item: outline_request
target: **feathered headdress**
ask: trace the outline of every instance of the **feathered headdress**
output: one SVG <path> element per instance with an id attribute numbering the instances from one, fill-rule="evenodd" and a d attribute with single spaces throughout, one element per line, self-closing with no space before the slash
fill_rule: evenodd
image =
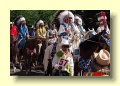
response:
<path id="1" fill-rule="evenodd" d="M 17 25 L 21 23 L 21 21 L 26 21 L 25 16 L 24 18 L 21 14 L 20 16 L 16 17 L 14 20 L 15 25 Z"/>
<path id="2" fill-rule="evenodd" d="M 71 17 L 72 18 L 72 22 L 74 22 L 74 16 L 72 12 L 67 10 L 66 10 L 62 12 L 58 15 L 58 17 L 60 24 L 66 22 L 64 21 L 65 17 Z"/>
<path id="3" fill-rule="evenodd" d="M 44 24 L 43 20 L 39 19 L 41 20 L 37 20 L 35 24 L 35 28 L 38 28 L 40 24 Z"/>
<path id="4" fill-rule="evenodd" d="M 78 20 L 80 21 L 78 21 L 82 26 L 82 20 L 80 16 L 76 15 L 75 16 L 75 23 L 77 19 Z"/>

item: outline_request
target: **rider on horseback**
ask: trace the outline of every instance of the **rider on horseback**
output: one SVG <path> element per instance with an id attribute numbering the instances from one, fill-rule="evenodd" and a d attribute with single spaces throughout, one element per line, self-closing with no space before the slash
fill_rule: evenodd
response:
<path id="1" fill-rule="evenodd" d="M 75 15 L 75 22 L 80 32 L 80 35 L 83 36 L 85 35 L 86 31 L 83 27 L 82 22 L 81 16 L 80 18 L 78 15 Z"/>
<path id="2" fill-rule="evenodd" d="M 26 21 L 24 17 L 21 17 L 20 19 L 20 23 L 18 25 L 18 33 L 19 31 L 18 36 L 19 43 L 18 44 L 18 48 L 23 49 L 24 49 L 25 45 L 26 39 L 29 38 L 28 28 L 26 24 Z"/>
<path id="3" fill-rule="evenodd" d="M 42 41 L 38 44 L 37 48 L 38 46 L 37 57 L 39 60 L 39 55 L 40 57 L 40 62 L 42 65 L 44 55 L 44 51 L 46 48 L 46 27 L 45 29 L 43 20 L 39 20 L 36 24 L 36 29 L 37 29 L 35 33 L 35 38 L 39 39 L 40 40 Z M 43 52 L 41 55 L 40 54 L 40 50 L 43 49 L 42 53 Z"/>
<path id="4" fill-rule="evenodd" d="M 110 36 L 110 30 L 107 23 L 107 18 L 105 12 L 101 11 L 98 15 L 98 19 L 99 27 L 98 27 L 96 32 L 99 33 L 103 31 L 104 29 Z"/>
<path id="5" fill-rule="evenodd" d="M 23 53 L 24 51 L 23 50 L 25 49 L 26 39 L 30 38 L 29 37 L 28 28 L 26 24 L 26 21 L 24 17 L 19 17 L 21 18 L 17 21 L 19 21 L 17 26 L 18 28 L 18 48 L 20 49 L 19 54 L 20 52 L 20 69 L 22 70 L 21 58 L 22 59 L 21 57 L 23 57 Z"/>
<path id="6" fill-rule="evenodd" d="M 58 33 L 58 34 L 60 37 L 63 36 L 68 36 L 68 37 L 70 41 L 74 35 L 75 30 L 76 31 L 79 31 L 76 24 L 74 22 L 74 16 L 72 12 L 68 11 L 66 11 L 62 12 L 59 16 L 60 22 L 60 27 Z"/>
<path id="7" fill-rule="evenodd" d="M 48 46 L 56 42 L 57 38 L 57 31 L 55 27 L 55 23 L 53 21 L 51 24 L 51 27 L 47 32 L 48 45 Z"/>
<path id="8" fill-rule="evenodd" d="M 16 45 L 17 41 L 18 31 L 17 27 L 14 25 L 14 22 L 10 22 L 10 61 L 13 62 L 13 68 L 15 73 L 16 66 L 15 68 L 15 64 L 17 61 L 17 49 Z"/>

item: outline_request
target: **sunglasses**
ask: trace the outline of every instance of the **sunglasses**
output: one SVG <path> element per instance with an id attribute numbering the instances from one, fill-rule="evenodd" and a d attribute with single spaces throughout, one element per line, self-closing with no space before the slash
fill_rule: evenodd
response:
<path id="1" fill-rule="evenodd" d="M 69 19 L 72 19 L 72 17 L 69 17 Z"/>
<path id="2" fill-rule="evenodd" d="M 69 48 L 69 45 L 64 45 L 61 47 L 68 48 Z"/>

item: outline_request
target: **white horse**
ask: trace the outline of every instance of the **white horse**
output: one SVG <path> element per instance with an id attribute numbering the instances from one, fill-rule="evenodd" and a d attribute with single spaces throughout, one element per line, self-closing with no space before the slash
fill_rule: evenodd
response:
<path id="1" fill-rule="evenodd" d="M 92 37 L 97 34 L 95 30 L 94 29 L 93 27 L 92 30 L 88 29 L 88 30 L 82 38 L 84 39 L 88 39 Z"/>
<path id="2" fill-rule="evenodd" d="M 74 62 L 77 61 L 78 61 L 79 57 L 79 55 L 76 55 L 80 53 L 79 46 L 82 41 L 89 39 L 95 35 L 97 34 L 94 29 L 94 27 L 91 31 L 89 28 L 89 32 L 88 30 L 85 35 L 81 38 L 80 35 L 76 34 L 75 33 L 71 42 L 72 45 L 71 45 L 70 49 L 73 54 L 73 58 Z"/>

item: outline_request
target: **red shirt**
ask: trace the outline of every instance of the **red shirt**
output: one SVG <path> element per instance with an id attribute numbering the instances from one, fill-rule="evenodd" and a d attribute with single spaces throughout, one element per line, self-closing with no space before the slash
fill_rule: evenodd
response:
<path id="1" fill-rule="evenodd" d="M 103 73 L 99 72 L 93 72 L 89 74 L 87 73 L 85 73 L 84 76 L 103 76 Z"/>
<path id="2" fill-rule="evenodd" d="M 17 27 L 15 26 L 11 27 L 10 28 L 10 35 L 14 35 L 16 37 L 18 33 Z"/>

